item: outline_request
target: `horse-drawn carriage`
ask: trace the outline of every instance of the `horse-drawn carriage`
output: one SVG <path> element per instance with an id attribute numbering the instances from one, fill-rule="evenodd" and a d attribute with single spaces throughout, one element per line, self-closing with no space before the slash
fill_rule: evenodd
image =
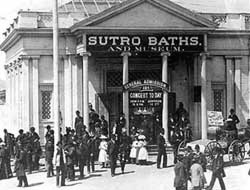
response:
<path id="1" fill-rule="evenodd" d="M 228 130 L 230 129 L 231 121 L 225 121 L 224 125 L 222 126 L 217 126 L 209 127 L 208 132 L 208 134 L 209 140 L 203 140 L 193 141 L 189 142 L 185 139 L 180 143 L 178 149 L 178 153 L 176 154 L 179 154 L 184 151 L 185 147 L 188 146 L 195 146 L 196 144 L 200 145 L 201 149 L 201 151 L 203 151 L 207 158 L 208 163 L 209 163 L 213 160 L 216 147 L 224 149 L 223 150 L 224 154 L 227 154 L 228 156 L 229 161 L 234 162 L 241 162 L 245 159 L 246 153 L 249 153 L 250 135 L 250 122 L 249 122 L 247 127 L 241 128 L 236 131 L 234 130 Z"/>

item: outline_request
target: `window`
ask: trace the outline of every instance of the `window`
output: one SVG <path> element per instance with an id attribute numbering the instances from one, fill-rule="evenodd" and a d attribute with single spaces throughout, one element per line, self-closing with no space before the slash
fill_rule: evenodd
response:
<path id="1" fill-rule="evenodd" d="M 221 89 L 215 89 L 213 90 L 214 98 L 214 111 L 222 111 L 223 109 L 223 100 L 222 102 L 223 94 L 223 90 Z"/>
<path id="2" fill-rule="evenodd" d="M 0 105 L 4 105 L 6 102 L 6 90 L 1 90 L 0 93 Z"/>
<path id="3" fill-rule="evenodd" d="M 161 81 L 161 71 L 159 70 L 153 70 L 151 71 L 129 71 L 129 81 L 132 81 L 142 79 L 153 79 Z M 120 71 L 108 71 L 107 74 L 106 79 L 107 77 L 107 87 L 118 87 L 122 86 L 122 72 Z"/>
<path id="4" fill-rule="evenodd" d="M 43 91 L 41 92 L 42 98 L 42 119 L 51 119 L 51 106 L 52 92 L 50 91 Z"/>
<path id="5" fill-rule="evenodd" d="M 226 112 L 225 111 L 225 85 L 223 84 L 212 84 L 212 105 L 213 105 L 212 107 L 214 111 L 218 111 L 222 112 L 223 116 Z"/>
<path id="6" fill-rule="evenodd" d="M 53 105 L 52 98 L 52 85 L 41 85 L 40 88 L 40 117 L 42 121 L 46 121 L 51 120 L 53 119 L 52 110 Z"/>

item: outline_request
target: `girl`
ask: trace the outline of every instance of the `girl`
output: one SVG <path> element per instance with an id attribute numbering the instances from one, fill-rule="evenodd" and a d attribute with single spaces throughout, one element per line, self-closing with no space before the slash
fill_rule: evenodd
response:
<path id="1" fill-rule="evenodd" d="M 100 142 L 99 149 L 100 149 L 99 154 L 98 160 L 101 164 L 102 162 L 102 168 L 104 168 L 107 162 L 107 150 L 108 146 L 107 141 L 106 142 L 107 137 L 103 135 L 101 135 L 100 138 L 102 141 Z"/>

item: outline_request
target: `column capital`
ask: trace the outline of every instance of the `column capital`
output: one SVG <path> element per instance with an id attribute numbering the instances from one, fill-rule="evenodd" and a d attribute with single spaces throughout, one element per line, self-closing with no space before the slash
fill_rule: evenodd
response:
<path id="1" fill-rule="evenodd" d="M 209 57 L 210 54 L 207 52 L 202 52 L 198 55 L 200 56 L 203 57 L 201 56 Z"/>
<path id="2" fill-rule="evenodd" d="M 82 57 L 90 57 L 91 55 L 91 53 L 89 52 L 82 52 L 78 54 Z"/>
<path id="3" fill-rule="evenodd" d="M 162 57 L 167 56 L 167 57 L 171 56 L 170 52 L 161 52 L 161 54 L 160 54 Z"/>
<path id="4" fill-rule="evenodd" d="M 30 60 L 31 59 L 36 60 L 40 59 L 40 55 L 20 55 L 18 59 L 18 61 L 23 60 Z"/>
<path id="5" fill-rule="evenodd" d="M 235 56 L 231 55 L 227 55 L 226 54 L 225 59 L 242 59 L 242 56 Z"/>
<path id="6" fill-rule="evenodd" d="M 30 57 L 29 55 L 30 59 L 36 60 L 40 59 L 40 55 L 30 55 Z"/>
<path id="7" fill-rule="evenodd" d="M 125 57 L 123 56 L 131 56 L 131 52 L 127 51 L 123 52 L 122 51 L 121 56 Z"/>

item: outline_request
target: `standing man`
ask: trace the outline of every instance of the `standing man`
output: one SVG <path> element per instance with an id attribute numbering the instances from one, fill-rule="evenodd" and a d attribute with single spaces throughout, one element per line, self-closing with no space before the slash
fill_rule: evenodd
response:
<path id="1" fill-rule="evenodd" d="M 183 160 L 184 156 L 182 155 L 178 155 L 177 158 L 177 163 L 175 165 L 174 169 L 175 175 L 174 182 L 174 186 L 176 190 L 187 190 L 187 179 L 188 177 L 186 169 L 184 165 Z"/>
<path id="2" fill-rule="evenodd" d="M 107 150 L 110 162 L 111 174 L 112 178 L 113 176 L 114 178 L 115 174 L 116 163 L 118 150 L 117 145 L 115 141 L 116 137 L 117 136 L 113 135 L 112 134 L 111 139 L 108 143 L 108 152 Z"/>
<path id="3" fill-rule="evenodd" d="M 33 168 L 34 170 L 38 170 L 39 168 L 39 163 L 41 152 L 40 139 L 39 135 L 35 132 L 35 128 L 33 127 L 31 127 L 30 130 L 30 140 L 32 144 L 32 156 Z"/>
<path id="4" fill-rule="evenodd" d="M 87 166 L 88 176 L 90 173 L 92 168 L 92 172 L 96 171 L 95 170 L 95 166 L 94 163 L 96 155 L 96 136 L 92 133 L 90 133 L 87 143 L 88 148 L 87 155 L 88 153 L 87 158 Z"/>
<path id="5" fill-rule="evenodd" d="M 215 151 L 216 155 L 212 163 L 212 176 L 209 187 L 206 189 L 211 190 L 212 190 L 215 182 L 216 178 L 218 178 L 220 184 L 221 190 L 225 190 L 226 189 L 225 186 L 223 179 L 224 176 L 225 178 L 224 165 L 222 149 L 220 148 L 216 148 Z"/>
<path id="6" fill-rule="evenodd" d="M 62 142 L 60 141 L 56 144 L 57 146 L 57 147 L 55 159 L 54 164 L 55 162 L 56 170 L 56 185 L 59 186 L 65 186 L 65 180 L 66 174 L 65 163 L 66 159 L 65 154 L 63 148 Z M 61 178 L 60 176 L 61 173 Z"/>
<path id="7" fill-rule="evenodd" d="M 13 176 L 11 168 L 11 156 L 14 155 L 14 138 L 12 134 L 8 133 L 7 129 L 4 129 L 4 142 L 6 146 L 5 148 L 6 150 L 6 163 L 8 171 L 8 176 L 6 177 L 11 177 Z"/>
<path id="8" fill-rule="evenodd" d="M 26 152 L 24 148 L 22 142 L 21 144 L 19 140 L 18 143 L 18 149 L 16 155 L 16 160 L 15 165 L 16 175 L 19 182 L 18 185 L 18 187 L 22 187 L 23 182 L 24 183 L 24 187 L 28 187 L 28 183 L 25 171 L 25 166 L 26 158 L 25 160 L 26 154 Z"/>
<path id="9" fill-rule="evenodd" d="M 79 133 L 81 129 L 81 126 L 83 126 L 83 117 L 80 116 L 80 112 L 78 109 L 76 112 L 76 116 L 74 126 L 76 133 Z"/>
<path id="10" fill-rule="evenodd" d="M 101 131 L 104 136 L 108 136 L 108 124 L 107 120 L 106 120 L 104 115 L 101 115 Z"/>
<path id="11" fill-rule="evenodd" d="M 45 146 L 45 156 L 47 172 L 47 177 L 49 177 L 54 176 L 53 167 L 53 163 L 54 147 L 54 132 L 52 129 L 50 132 L 49 138 L 47 138 Z"/>
<path id="12" fill-rule="evenodd" d="M 234 109 L 230 109 L 230 116 L 229 114 L 228 119 L 232 120 L 230 121 L 232 122 L 230 128 L 229 126 L 229 130 L 230 130 L 235 132 L 235 136 L 237 139 L 238 136 L 237 131 L 237 127 L 236 126 L 240 121 L 237 115 L 236 114 Z"/>
<path id="13" fill-rule="evenodd" d="M 167 159 L 166 148 L 166 144 L 164 136 L 164 129 L 161 129 L 160 133 L 157 137 L 158 154 L 157 157 L 157 168 L 160 169 L 161 161 L 163 156 L 163 168 L 166 168 L 167 166 Z"/>

